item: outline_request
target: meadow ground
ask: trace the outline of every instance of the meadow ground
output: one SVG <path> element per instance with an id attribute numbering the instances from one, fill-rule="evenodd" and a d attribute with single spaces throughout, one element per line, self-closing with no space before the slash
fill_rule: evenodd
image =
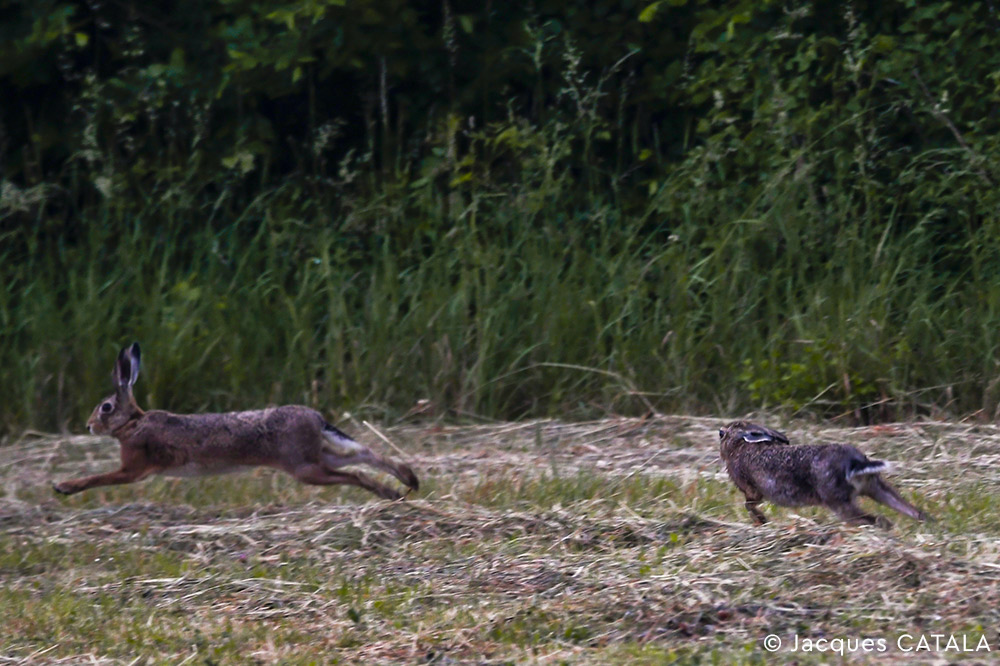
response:
<path id="1" fill-rule="evenodd" d="M 0 446 L 0 664 L 497 663 L 762 663 L 775 660 L 762 646 L 769 633 L 784 640 L 776 655 L 786 660 L 841 662 L 841 655 L 801 647 L 853 648 L 852 659 L 882 663 L 991 658 L 1000 650 L 1000 429 L 991 425 L 928 422 L 849 428 L 767 419 L 798 441 L 845 441 L 900 465 L 890 479 L 909 498 L 938 519 L 925 525 L 894 514 L 894 530 L 845 526 L 824 509 L 787 510 L 763 505 L 772 522 L 754 527 L 717 459 L 717 430 L 725 419 L 666 416 L 581 423 L 542 421 L 468 426 L 412 424 L 380 428 L 420 474 L 423 488 L 403 502 L 389 503 L 354 489 L 306 487 L 270 469 L 199 480 L 159 479 L 62 498 L 51 491 L 49 481 L 114 467 L 118 444 L 106 438 L 25 434 Z M 368 428 L 349 420 L 339 425 L 385 453 L 400 455 Z M 830 639 L 873 639 L 868 653 Z"/>

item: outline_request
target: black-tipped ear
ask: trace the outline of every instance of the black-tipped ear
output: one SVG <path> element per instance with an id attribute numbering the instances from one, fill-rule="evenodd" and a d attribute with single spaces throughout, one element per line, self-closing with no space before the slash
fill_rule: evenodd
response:
<path id="1" fill-rule="evenodd" d="M 131 369 L 129 381 L 129 386 L 134 385 L 137 380 L 139 374 L 141 361 L 141 350 L 139 345 L 137 342 L 133 342 L 129 349 L 129 353 L 131 365 Z"/>
<path id="2" fill-rule="evenodd" d="M 789 440 L 787 436 L 782 432 L 770 429 L 765 429 L 769 435 L 773 437 L 775 441 L 785 444 L 789 444 Z"/>
<path id="3" fill-rule="evenodd" d="M 141 352 L 137 342 L 120 350 L 113 374 L 114 384 L 119 391 L 125 391 L 130 392 L 132 386 L 138 378 L 141 356 Z"/>
<path id="4" fill-rule="evenodd" d="M 790 442 L 783 433 L 762 426 L 754 425 L 742 431 L 742 438 L 749 443 L 777 442 L 787 444 Z"/>

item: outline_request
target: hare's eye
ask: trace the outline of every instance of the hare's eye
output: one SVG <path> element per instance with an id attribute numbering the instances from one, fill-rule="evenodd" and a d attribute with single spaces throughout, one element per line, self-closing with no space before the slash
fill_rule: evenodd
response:
<path id="1" fill-rule="evenodd" d="M 718 432 L 720 439 L 724 438 L 725 434 L 725 430 L 722 428 L 720 428 Z"/>
<path id="2" fill-rule="evenodd" d="M 112 411 L 113 410 L 113 406 L 111 402 L 106 402 L 101 405 L 100 410 L 103 413 L 108 413 Z"/>

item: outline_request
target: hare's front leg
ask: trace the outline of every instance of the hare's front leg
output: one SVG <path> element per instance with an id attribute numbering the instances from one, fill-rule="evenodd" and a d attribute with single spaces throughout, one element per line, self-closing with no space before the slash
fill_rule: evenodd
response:
<path id="1" fill-rule="evenodd" d="M 764 525 L 768 520 L 766 516 L 757 506 L 763 501 L 762 498 L 752 499 L 748 498 L 745 503 L 745 507 L 751 515 L 756 525 Z"/>
<path id="2" fill-rule="evenodd" d="M 123 467 L 115 471 L 82 478 L 53 483 L 53 488 L 56 492 L 67 495 L 74 494 L 93 487 L 125 484 L 137 481 L 148 475 L 149 471 L 139 468 L 127 468 Z"/>
<path id="3" fill-rule="evenodd" d="M 53 488 L 56 492 L 67 495 L 74 494 L 93 487 L 101 486 L 126 484 L 141 480 L 156 470 L 143 455 L 134 448 L 122 446 L 121 455 L 121 465 L 119 469 L 114 471 L 76 479 L 53 483 Z"/>
<path id="4" fill-rule="evenodd" d="M 742 484 L 741 489 L 746 497 L 745 506 L 756 525 L 762 525 L 767 522 L 767 518 L 757 506 L 763 501 L 763 496 L 756 488 L 749 484 Z"/>

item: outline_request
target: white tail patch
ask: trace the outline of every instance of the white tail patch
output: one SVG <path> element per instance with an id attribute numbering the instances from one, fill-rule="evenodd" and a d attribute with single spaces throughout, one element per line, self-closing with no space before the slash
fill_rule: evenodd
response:
<path id="1" fill-rule="evenodd" d="M 864 467 L 851 469 L 847 471 L 846 477 L 849 481 L 856 476 L 863 476 L 880 474 L 891 470 L 891 467 L 889 463 L 882 461 L 873 461 Z"/>
<path id="2" fill-rule="evenodd" d="M 341 455 L 352 455 L 363 451 L 365 447 L 341 431 L 331 426 L 323 427 L 323 434 L 336 454 Z"/>

